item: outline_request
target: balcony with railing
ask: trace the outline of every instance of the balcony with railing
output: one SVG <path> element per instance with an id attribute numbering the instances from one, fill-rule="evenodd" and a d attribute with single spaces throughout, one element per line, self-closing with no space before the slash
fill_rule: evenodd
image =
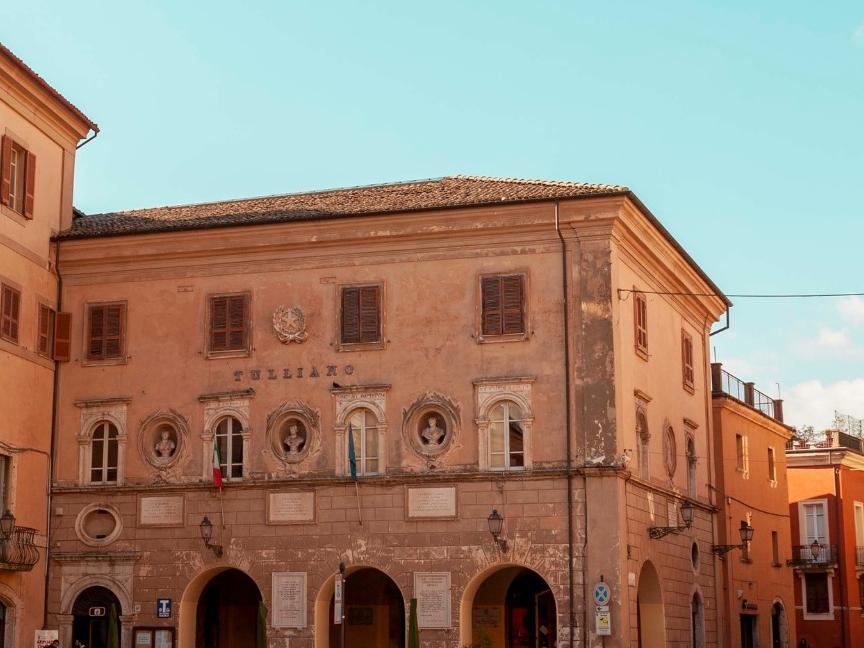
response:
<path id="1" fill-rule="evenodd" d="M 792 558 L 787 561 L 787 566 L 802 568 L 826 568 L 837 565 L 838 558 L 836 545 L 817 545 L 812 544 L 808 545 L 792 546 Z"/>
<path id="2" fill-rule="evenodd" d="M 721 363 L 711 363 L 712 393 L 717 394 L 725 394 L 782 423 L 783 419 L 783 401 L 779 399 L 774 399 L 756 389 L 753 382 L 745 382 L 723 369 Z"/>
<path id="3" fill-rule="evenodd" d="M 34 541 L 37 530 L 29 527 L 15 526 L 6 538 L 0 537 L 0 571 L 30 571 L 39 559 L 39 551 Z"/>
<path id="4" fill-rule="evenodd" d="M 856 568 L 860 570 L 864 569 L 864 547 L 860 546 L 856 546 Z"/>

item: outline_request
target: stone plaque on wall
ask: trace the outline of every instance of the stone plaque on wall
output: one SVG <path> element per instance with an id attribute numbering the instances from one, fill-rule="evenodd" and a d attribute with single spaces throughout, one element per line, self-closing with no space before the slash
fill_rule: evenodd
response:
<path id="1" fill-rule="evenodd" d="M 274 492 L 268 493 L 267 504 L 267 520 L 269 524 L 298 524 L 314 522 L 315 518 L 315 491 L 294 491 L 292 492 Z"/>
<path id="2" fill-rule="evenodd" d="M 171 495 L 169 496 L 140 496 L 138 502 L 138 526 L 184 526 L 184 497 L 180 495 Z"/>
<path id="3" fill-rule="evenodd" d="M 272 572 L 272 627 L 277 628 L 306 628 L 307 576 L 305 572 Z"/>
<path id="4" fill-rule="evenodd" d="M 456 501 L 456 489 L 453 485 L 449 487 L 407 488 L 407 504 L 408 518 L 415 519 L 427 519 L 456 518 L 457 514 Z"/>
<path id="5" fill-rule="evenodd" d="M 418 627 L 423 628 L 451 628 L 451 601 L 450 592 L 451 576 L 449 572 L 414 572 L 414 591 L 417 602 Z"/>

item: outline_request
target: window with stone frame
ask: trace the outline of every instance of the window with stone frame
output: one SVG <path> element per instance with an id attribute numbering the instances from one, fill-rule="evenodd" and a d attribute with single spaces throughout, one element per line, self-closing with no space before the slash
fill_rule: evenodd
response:
<path id="1" fill-rule="evenodd" d="M 521 273 L 507 274 L 485 275 L 481 277 L 481 338 L 509 336 L 522 336 L 526 331 L 526 304 L 525 275 Z"/>
<path id="2" fill-rule="evenodd" d="M 250 305 L 251 297 L 249 293 L 210 295 L 208 302 L 208 355 L 218 355 L 244 353 L 248 352 L 251 340 L 250 329 Z"/>
<path id="3" fill-rule="evenodd" d="M 805 605 L 805 614 L 830 614 L 831 610 L 830 606 L 829 587 L 830 584 L 827 572 L 804 573 Z"/>
<path id="4" fill-rule="evenodd" d="M 697 496 L 697 464 L 698 464 L 695 445 L 695 441 L 693 436 L 688 434 L 686 441 L 687 475 L 687 492 L 689 497 L 694 498 Z"/>
<path id="5" fill-rule="evenodd" d="M 115 425 L 108 421 L 102 421 L 97 424 L 93 430 L 90 441 L 90 466 L 89 483 L 116 483 L 118 479 L 119 444 L 118 437 L 118 431 Z"/>
<path id="6" fill-rule="evenodd" d="M 0 337 L 10 342 L 18 343 L 19 339 L 19 326 L 20 304 L 21 294 L 19 290 L 5 283 L 0 286 Z"/>
<path id="7" fill-rule="evenodd" d="M 683 386 L 685 390 L 691 393 L 695 393 L 695 374 L 693 352 L 693 339 L 686 331 L 682 330 L 681 334 L 682 346 L 682 368 Z"/>
<path id="8" fill-rule="evenodd" d="M 369 409 L 361 407 L 351 412 L 346 433 L 346 444 L 348 439 L 347 433 L 352 433 L 356 464 L 356 471 L 358 475 L 373 475 L 380 474 L 381 470 L 380 456 L 382 449 L 380 423 L 374 413 Z M 348 457 L 348 449 L 347 445 L 345 452 Z"/>
<path id="9" fill-rule="evenodd" d="M 525 466 L 525 436 L 522 421 L 522 413 L 519 405 L 512 401 L 505 400 L 496 404 L 491 410 L 489 416 L 489 465 L 492 470 L 522 470 Z"/>
<path id="10" fill-rule="evenodd" d="M 126 304 L 121 302 L 115 303 L 89 304 L 87 308 L 87 357 L 88 361 L 119 360 L 125 358 Z"/>
<path id="11" fill-rule="evenodd" d="M 221 419 L 216 425 L 214 439 L 217 448 L 222 476 L 225 481 L 239 480 L 243 479 L 244 440 L 242 423 L 231 415 Z"/>
<path id="12" fill-rule="evenodd" d="M 637 457 L 638 465 L 638 471 L 639 477 L 645 480 L 649 479 L 650 473 L 650 435 L 646 413 L 640 409 L 637 411 L 636 424 Z"/>
<path id="13" fill-rule="evenodd" d="M 382 287 L 379 283 L 371 285 L 340 286 L 340 344 L 345 345 L 373 344 L 382 342 Z"/>
<path id="14" fill-rule="evenodd" d="M 637 354 L 644 359 L 648 359 L 648 335 L 647 298 L 645 294 L 634 289 L 633 295 L 634 307 L 634 340 L 635 350 Z"/>
<path id="15" fill-rule="evenodd" d="M 0 141 L 0 203 L 29 220 L 33 218 L 35 187 L 36 156 L 9 135 L 3 135 Z"/>

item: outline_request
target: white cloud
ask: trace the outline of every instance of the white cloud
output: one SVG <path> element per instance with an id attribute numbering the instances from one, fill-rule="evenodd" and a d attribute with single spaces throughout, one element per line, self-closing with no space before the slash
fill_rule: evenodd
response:
<path id="1" fill-rule="evenodd" d="M 864 299 L 857 296 L 850 296 L 841 300 L 838 304 L 838 310 L 843 319 L 857 325 L 864 324 Z"/>
<path id="2" fill-rule="evenodd" d="M 864 23 L 861 23 L 855 31 L 852 38 L 853 42 L 860 44 L 864 44 Z"/>
<path id="3" fill-rule="evenodd" d="M 823 358 L 828 356 L 850 358 L 864 355 L 864 348 L 857 345 L 851 338 L 847 330 L 843 329 L 835 329 L 828 327 L 822 327 L 815 338 L 799 342 L 798 350 L 801 355 L 810 358 Z"/>
<path id="4" fill-rule="evenodd" d="M 817 379 L 797 384 L 784 390 L 784 421 L 792 426 L 813 425 L 818 431 L 832 426 L 835 410 L 858 417 L 864 418 L 864 377 L 859 379 L 839 381 L 825 385 Z"/>
<path id="5" fill-rule="evenodd" d="M 824 327 L 819 331 L 819 334 L 813 344 L 819 348 L 831 350 L 845 350 L 851 347 L 852 343 L 846 331 L 844 330 L 837 330 Z"/>

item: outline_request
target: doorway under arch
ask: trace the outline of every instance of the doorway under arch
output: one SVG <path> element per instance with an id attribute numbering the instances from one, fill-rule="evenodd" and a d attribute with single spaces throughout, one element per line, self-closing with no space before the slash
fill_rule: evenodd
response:
<path id="1" fill-rule="evenodd" d="M 254 580 L 241 570 L 233 568 L 217 568 L 201 574 L 190 582 L 184 593 L 180 604 L 179 635 L 178 647 L 183 648 L 230 648 L 236 646 L 255 646 L 259 623 L 259 611 L 262 600 L 261 592 Z"/>
<path id="2" fill-rule="evenodd" d="M 639 578 L 637 594 L 637 624 L 638 644 L 639 648 L 649 648 L 666 645 L 665 619 L 660 580 L 655 567 L 650 561 L 646 561 L 642 567 Z"/>
<path id="3" fill-rule="evenodd" d="M 82 591 L 77 597 L 72 607 L 73 623 L 72 642 L 79 641 L 89 648 L 108 648 L 110 640 L 113 635 L 114 645 L 120 646 L 120 624 L 119 617 L 122 613 L 120 602 L 111 590 L 101 586 L 91 586 Z"/>
<path id="4" fill-rule="evenodd" d="M 788 620 L 785 608 L 781 600 L 776 600 L 773 604 L 771 610 L 771 632 L 772 648 L 789 648 L 789 637 Z"/>
<path id="5" fill-rule="evenodd" d="M 546 580 L 537 572 L 519 565 L 499 565 L 476 576 L 465 589 L 460 606 L 460 645 L 479 645 L 490 648 L 554 648 L 557 644 L 557 608 L 554 595 Z"/>

